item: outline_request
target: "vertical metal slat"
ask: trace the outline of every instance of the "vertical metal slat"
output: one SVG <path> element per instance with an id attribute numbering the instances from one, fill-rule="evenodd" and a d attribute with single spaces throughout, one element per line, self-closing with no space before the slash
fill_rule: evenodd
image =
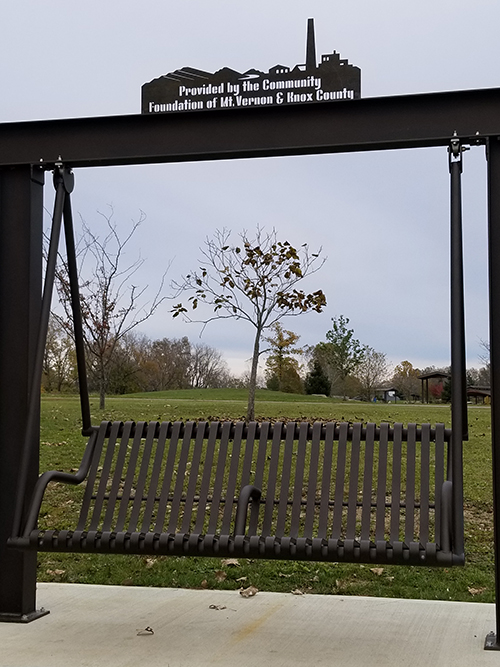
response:
<path id="1" fill-rule="evenodd" d="M 96 495 L 93 507 L 92 517 L 89 526 L 89 530 L 98 530 L 99 524 L 103 510 L 103 506 L 113 459 L 114 455 L 116 442 L 119 431 L 122 425 L 121 422 L 114 422 L 112 425 L 107 445 Z"/>
<path id="2" fill-rule="evenodd" d="M 145 441 L 140 462 L 134 500 L 132 505 L 132 509 L 129 521 L 129 528 L 130 532 L 134 532 L 138 530 L 138 526 L 140 517 L 140 512 L 143 505 L 145 493 L 144 494 L 148 473 L 150 469 L 150 462 L 154 439 L 156 431 L 159 426 L 158 422 L 149 422 L 146 429 L 145 437 Z"/>
<path id="3" fill-rule="evenodd" d="M 132 493 L 133 482 L 137 471 L 136 468 L 140 449 L 144 432 L 146 426 L 146 422 L 138 422 L 136 426 L 129 459 L 127 466 L 127 471 L 122 494 L 122 498 L 119 505 L 119 510 L 116 531 L 121 532 L 124 530 L 125 522 L 130 508 Z"/>
<path id="4" fill-rule="evenodd" d="M 392 456 L 392 483 L 391 506 L 390 533 L 390 538 L 391 542 L 400 541 L 400 535 L 401 493 L 401 476 L 402 454 L 402 424 L 396 423 L 394 427 L 393 449 Z"/>
<path id="5" fill-rule="evenodd" d="M 322 476 L 320 505 L 318 527 L 318 538 L 327 538 L 328 513 L 329 509 L 331 476 L 332 472 L 333 452 L 333 444 L 335 432 L 335 423 L 329 422 L 325 425 L 325 432 Z"/>
<path id="6" fill-rule="evenodd" d="M 89 471 L 84 496 L 77 526 L 77 532 L 85 530 L 86 525 L 96 477 L 98 468 L 107 431 L 111 428 L 111 422 L 102 422 L 100 426 L 93 454 L 92 463 Z"/>
<path id="7" fill-rule="evenodd" d="M 193 508 L 193 504 L 199 477 L 199 469 L 207 426 L 207 422 L 198 422 L 197 427 L 193 453 L 191 464 L 189 471 L 189 479 L 184 508 L 181 532 L 186 533 L 190 531 L 192 520 Z"/>
<path id="8" fill-rule="evenodd" d="M 185 483 L 185 475 L 195 423 L 191 421 L 186 423 L 182 440 L 180 455 L 176 471 L 176 483 L 175 483 L 168 528 L 168 533 L 176 533 L 180 517 L 180 508 L 182 495 Z"/>
<path id="9" fill-rule="evenodd" d="M 214 535 L 217 531 L 217 527 L 219 520 L 219 513 L 224 481 L 224 473 L 226 468 L 229 440 L 232 427 L 232 422 L 225 422 L 222 426 L 222 431 L 219 446 L 219 450 L 217 464 L 215 474 L 214 486 L 209 518 L 208 533 Z"/>
<path id="10" fill-rule="evenodd" d="M 307 445 L 309 425 L 304 422 L 299 425 L 299 434 L 297 450 L 295 473 L 294 488 L 291 513 L 291 527 L 290 536 L 296 538 L 299 534 L 302 495 Z"/>
<path id="11" fill-rule="evenodd" d="M 346 538 L 350 540 L 356 539 L 357 500 L 360 457 L 360 444 L 362 423 L 354 423 L 352 429 L 351 460 L 349 478 L 349 485 L 346 534 Z"/>
<path id="12" fill-rule="evenodd" d="M 377 484 L 376 513 L 376 519 L 375 538 L 377 542 L 382 542 L 385 538 L 386 529 L 385 525 L 386 515 L 386 493 L 388 466 L 388 442 L 389 426 L 386 422 L 380 425 L 378 465 Z"/>
<path id="13" fill-rule="evenodd" d="M 314 422 L 312 430 L 312 435 L 309 474 L 307 482 L 307 492 L 306 515 L 304 530 L 304 537 L 313 537 L 313 532 L 315 509 L 316 492 L 318 481 L 318 468 L 320 444 L 322 425 L 320 422 Z"/>
<path id="14" fill-rule="evenodd" d="M 260 426 L 260 431 L 255 474 L 255 480 L 254 485 L 262 491 L 265 499 L 267 493 L 267 488 L 264 488 L 264 476 L 267 457 L 269 435 L 271 427 L 270 422 L 263 422 Z M 255 535 L 259 524 L 259 511 L 260 507 L 253 503 L 251 510 L 249 525 L 249 535 Z"/>
<path id="15" fill-rule="evenodd" d="M 159 497 L 157 514 L 154 532 L 159 533 L 164 532 L 164 526 L 166 522 L 166 516 L 174 470 L 176 457 L 181 431 L 183 426 L 182 422 L 175 422 L 172 426 L 172 430 L 165 468 L 163 476 L 161 492 Z"/>
<path id="16" fill-rule="evenodd" d="M 270 466 L 269 464 L 268 482 L 266 492 L 266 497 L 264 510 L 263 529 L 263 533 L 266 537 L 272 535 L 272 522 L 274 510 L 274 504 L 276 484 L 277 479 L 278 463 L 281 445 L 283 426 L 283 422 L 276 422 L 273 426 L 273 433 Z"/>
<path id="17" fill-rule="evenodd" d="M 436 543 L 439 543 L 441 534 L 441 522 L 442 518 L 441 503 L 442 489 L 444 482 L 445 458 L 444 454 L 445 450 L 444 437 L 444 424 L 436 424 L 435 458 L 435 487 L 434 491 L 435 495 L 435 532 L 434 539 Z"/>
<path id="18" fill-rule="evenodd" d="M 141 532 L 146 532 L 150 530 L 152 521 L 154 507 L 157 497 L 157 493 L 160 474 L 163 467 L 162 463 L 165 449 L 165 445 L 168 432 L 171 426 L 171 422 L 162 422 L 159 429 L 153 466 L 151 473 L 151 477 L 149 485 L 149 490 L 147 494 L 147 500 L 144 512 Z"/>
<path id="19" fill-rule="evenodd" d="M 202 480 L 200 490 L 200 497 L 194 531 L 197 534 L 201 534 L 205 523 L 207 499 L 210 489 L 210 485 L 212 473 L 212 468 L 216 441 L 220 427 L 220 422 L 212 422 L 210 426 L 206 448 L 205 457 Z"/>
<path id="20" fill-rule="evenodd" d="M 374 445 L 375 433 L 375 423 L 368 423 L 366 428 L 365 449 L 365 457 L 363 479 L 362 502 L 361 531 L 361 540 L 367 540 L 370 538 L 371 508 L 371 502 L 373 482 Z"/>
<path id="21" fill-rule="evenodd" d="M 111 488 L 109 494 L 109 498 L 107 504 L 105 516 L 103 522 L 103 531 L 109 531 L 114 530 L 113 519 L 115 513 L 120 487 L 125 460 L 128 449 L 128 443 L 133 425 L 133 422 L 129 421 L 124 424 L 114 470 Z"/>
<path id="22" fill-rule="evenodd" d="M 245 448 L 241 479 L 241 488 L 242 488 L 250 483 L 250 479 L 253 456 L 255 439 L 256 439 L 257 427 L 257 422 L 250 422 L 248 425 Z"/>
<path id="23" fill-rule="evenodd" d="M 232 439 L 231 461 L 226 491 L 226 501 L 223 515 L 221 531 L 223 535 L 229 535 L 231 530 L 231 521 L 233 514 L 236 487 L 240 465 L 240 460 L 244 422 L 238 422 L 234 428 L 234 435 Z"/>
<path id="24" fill-rule="evenodd" d="M 281 484 L 278 508 L 278 514 L 276 528 L 276 536 L 280 537 L 284 535 L 286 521 L 288 513 L 288 499 L 290 483 L 293 448 L 295 440 L 295 432 L 297 428 L 297 424 L 293 422 L 286 424 L 286 434 L 285 438 L 283 466 L 281 478 Z"/>
<path id="25" fill-rule="evenodd" d="M 334 512 L 332 530 L 332 539 L 342 539 L 342 522 L 344 511 L 344 486 L 347 452 L 348 423 L 343 422 L 339 426 L 337 461 L 337 466 L 335 483 Z"/>
<path id="26" fill-rule="evenodd" d="M 425 547 L 429 540 L 429 531 L 430 475 L 430 424 L 422 424 L 421 428 L 420 483 L 420 544 Z"/>
<path id="27" fill-rule="evenodd" d="M 416 424 L 408 424 L 408 431 L 406 451 L 406 487 L 405 502 L 406 506 L 405 521 L 405 541 L 407 545 L 414 541 L 415 509 L 416 485 L 416 476 L 415 472 L 416 464 Z"/>

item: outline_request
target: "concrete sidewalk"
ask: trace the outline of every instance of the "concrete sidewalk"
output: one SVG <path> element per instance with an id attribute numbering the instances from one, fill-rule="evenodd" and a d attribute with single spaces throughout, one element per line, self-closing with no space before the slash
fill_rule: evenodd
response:
<path id="1" fill-rule="evenodd" d="M 485 635 L 494 629 L 494 606 L 490 604 L 311 595 L 297 595 L 261 592 L 246 600 L 237 591 L 185 590 L 40 583 L 38 593 L 38 605 L 50 609 L 51 614 L 29 624 L 0 624 L 0 667 L 115 667 L 157 667 L 197 667 L 208 665 L 239 667 L 266 665 L 294 667 L 323 665 L 345 667 L 400 665 L 406 667 L 428 665 L 462 666 L 500 665 L 500 652 L 483 650 Z M 155 633 L 143 632 L 148 626 Z"/>

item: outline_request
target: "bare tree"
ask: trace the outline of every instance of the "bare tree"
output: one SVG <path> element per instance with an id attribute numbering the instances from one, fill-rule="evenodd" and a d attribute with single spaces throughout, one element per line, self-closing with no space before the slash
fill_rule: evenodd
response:
<path id="1" fill-rule="evenodd" d="M 489 366 L 490 362 L 490 345 L 489 341 L 481 339 L 480 339 L 479 343 L 484 352 L 479 357 L 480 360 L 484 365 Z"/>
<path id="2" fill-rule="evenodd" d="M 207 238 L 202 253 L 202 260 L 199 270 L 186 275 L 181 281 L 172 283 L 177 296 L 188 293 L 191 309 L 196 309 L 199 303 L 205 303 L 212 307 L 214 315 L 200 321 L 205 325 L 212 320 L 230 318 L 244 320 L 253 326 L 255 330 L 247 412 L 248 421 L 254 419 L 255 391 L 262 333 L 285 316 L 302 314 L 312 310 L 320 313 L 327 302 L 322 290 L 307 294 L 295 286 L 309 274 L 315 273 L 323 264 L 325 260 L 319 257 L 321 252 L 311 254 L 306 243 L 298 251 L 287 241 L 279 241 L 275 230 L 267 233 L 258 227 L 254 238 L 250 238 L 245 230 L 240 235 L 241 245 L 230 245 L 230 231 L 225 229 L 216 232 L 213 239 Z M 179 303 L 172 309 L 173 317 L 189 312 L 183 303 Z"/>
<path id="3" fill-rule="evenodd" d="M 220 387 L 225 385 L 230 374 L 226 363 L 220 351 L 208 345 L 201 343 L 196 343 L 191 346 L 191 360 L 190 371 L 191 387 L 196 388 L 213 388 Z"/>
<path id="4" fill-rule="evenodd" d="M 355 372 L 355 376 L 359 383 L 361 394 L 364 400 L 372 401 L 376 394 L 376 390 L 387 377 L 388 373 L 388 362 L 385 354 L 376 351 L 369 346 L 365 346 L 363 358 Z"/>
<path id="5" fill-rule="evenodd" d="M 150 391 L 158 391 L 172 389 L 189 388 L 189 374 L 191 363 L 191 345 L 186 336 L 180 339 L 171 339 L 165 338 L 158 340 L 150 341 L 144 365 L 142 367 L 142 375 Z"/>
<path id="6" fill-rule="evenodd" d="M 45 391 L 51 392 L 55 390 L 60 392 L 65 388 L 71 387 L 76 378 L 76 361 L 73 346 L 71 340 L 57 320 L 52 316 L 49 321 L 43 363 L 42 385 Z"/>
<path id="7" fill-rule="evenodd" d="M 148 285 L 141 288 L 131 282 L 145 261 L 140 256 L 132 262 L 125 262 L 123 253 L 146 216 L 142 211 L 126 236 L 120 238 L 114 218 L 114 212 L 111 206 L 109 215 L 97 211 L 104 221 L 105 231 L 104 236 L 97 236 L 82 219 L 82 233 L 77 243 L 77 256 L 80 280 L 80 301 L 83 323 L 83 332 L 89 370 L 96 380 L 100 398 L 100 408 L 104 409 L 108 378 L 107 371 L 120 340 L 141 323 L 150 318 L 163 300 L 161 296 L 165 273 L 151 302 L 145 301 Z M 66 316 L 56 316 L 61 325 L 72 335 L 70 289 L 66 259 L 61 258 L 56 274 L 56 284 L 59 298 Z"/>

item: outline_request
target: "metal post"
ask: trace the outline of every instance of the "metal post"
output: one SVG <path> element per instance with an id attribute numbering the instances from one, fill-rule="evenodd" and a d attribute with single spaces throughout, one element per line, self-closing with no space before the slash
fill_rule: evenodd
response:
<path id="1" fill-rule="evenodd" d="M 36 611 L 36 553 L 7 551 L 6 542 L 11 533 L 15 509 L 16 490 L 22 451 L 22 441 L 27 419 L 30 385 L 37 338 L 41 297 L 43 193 L 44 173 L 41 168 L 22 167 L 0 169 L 0 434 L 0 621 L 27 622 L 43 614 L 44 610 Z M 38 473 L 38 435 L 34 439 L 28 469 L 28 488 L 32 488 Z M 35 417 L 39 425 L 39 414 Z"/>
<path id="2" fill-rule="evenodd" d="M 464 293 L 461 188 L 462 158 L 463 148 L 458 137 L 454 137 L 449 148 L 450 189 L 450 214 L 451 312 L 451 376 L 452 434 L 448 464 L 452 482 L 453 506 L 452 530 L 453 538 L 453 552 L 464 554 L 463 531 L 463 493 L 462 489 L 463 467 L 463 439 L 467 437 L 467 407 L 465 401 L 466 364 L 465 351 L 465 318 Z"/>
<path id="3" fill-rule="evenodd" d="M 493 490 L 494 532 L 496 617 L 496 631 L 487 635 L 484 649 L 495 650 L 500 650 L 500 495 L 500 264 L 499 260 L 500 254 L 500 142 L 498 137 L 491 137 L 487 146 L 488 168 L 488 222 L 489 244 L 488 252 L 489 272 L 489 308 L 490 330 L 491 416 L 492 440 Z"/>

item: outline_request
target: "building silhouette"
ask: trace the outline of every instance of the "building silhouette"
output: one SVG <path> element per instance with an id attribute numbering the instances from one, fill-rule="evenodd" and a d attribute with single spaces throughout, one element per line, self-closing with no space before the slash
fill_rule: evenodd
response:
<path id="1" fill-rule="evenodd" d="M 270 68 L 268 72 L 252 69 L 242 72 L 225 67 L 213 73 L 185 66 L 142 85 L 142 113 L 163 113 L 181 111 L 254 106 L 262 106 L 345 100 L 352 100 L 360 97 L 361 87 L 361 73 L 359 68 L 350 64 L 335 51 L 321 56 L 321 62 L 317 63 L 313 18 L 308 19 L 305 63 L 296 65 L 292 68 L 279 64 Z"/>

